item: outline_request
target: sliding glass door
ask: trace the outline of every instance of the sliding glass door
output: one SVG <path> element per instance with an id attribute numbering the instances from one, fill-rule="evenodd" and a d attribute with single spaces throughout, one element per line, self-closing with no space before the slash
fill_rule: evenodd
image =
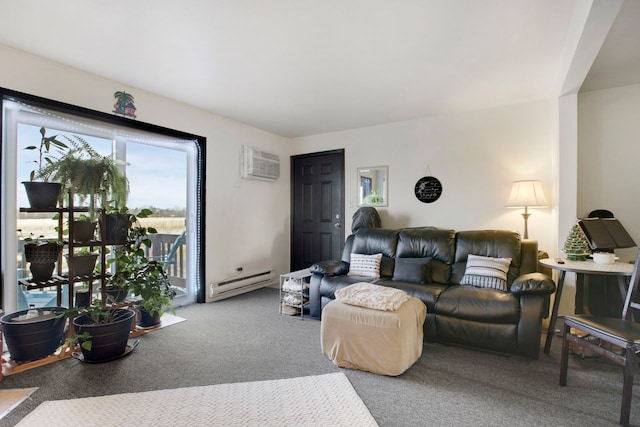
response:
<path id="1" fill-rule="evenodd" d="M 202 264 L 199 260 L 203 255 L 199 237 L 202 227 L 201 214 L 203 183 L 203 140 L 170 137 L 166 135 L 99 122 L 4 99 L 3 103 L 2 148 L 2 206 L 3 278 L 2 304 L 6 310 L 26 308 L 24 304 L 49 305 L 55 303 L 52 290 L 25 291 L 19 286 L 11 286 L 21 278 L 29 278 L 29 274 L 21 252 L 24 235 L 55 237 L 57 222 L 51 219 L 51 214 L 20 213 L 19 208 L 29 206 L 22 182 L 29 180 L 29 172 L 34 169 L 38 151 L 26 148 L 40 143 L 41 136 L 40 129 L 45 127 L 47 136 L 58 135 L 58 140 L 65 142 L 78 136 L 86 141 L 101 155 L 109 155 L 117 159 L 129 182 L 130 189 L 126 204 L 130 211 L 135 213 L 147 208 L 155 212 L 148 218 L 141 219 L 142 225 L 157 229 L 158 233 L 151 237 L 152 245 L 148 250 L 149 256 L 163 263 L 172 284 L 177 291 L 174 306 L 202 300 Z M 4 256 L 16 252 L 16 258 Z"/>

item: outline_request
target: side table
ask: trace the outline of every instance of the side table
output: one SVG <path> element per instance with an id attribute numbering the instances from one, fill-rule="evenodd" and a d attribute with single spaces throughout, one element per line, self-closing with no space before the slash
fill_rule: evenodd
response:
<path id="1" fill-rule="evenodd" d="M 626 290 L 633 271 L 633 264 L 617 262 L 610 264 L 604 264 L 596 263 L 591 260 L 585 261 L 574 261 L 559 259 L 548 258 L 539 260 L 539 265 L 559 271 L 556 294 L 555 295 L 549 326 L 545 342 L 544 353 L 549 354 L 552 338 L 555 332 L 555 325 L 557 318 L 557 314 L 564 284 L 565 276 L 567 272 L 572 272 L 577 275 L 584 274 L 585 284 L 588 279 L 588 275 L 592 274 L 617 276 L 619 289 L 623 300 L 626 298 Z"/>

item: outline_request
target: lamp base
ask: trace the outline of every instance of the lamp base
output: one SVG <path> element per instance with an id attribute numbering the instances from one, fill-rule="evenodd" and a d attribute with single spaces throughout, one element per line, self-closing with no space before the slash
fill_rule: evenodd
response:
<path id="1" fill-rule="evenodd" d="M 525 211 L 522 215 L 524 219 L 524 232 L 523 239 L 528 239 L 528 219 L 531 214 L 527 212 L 527 208 L 525 206 Z"/>

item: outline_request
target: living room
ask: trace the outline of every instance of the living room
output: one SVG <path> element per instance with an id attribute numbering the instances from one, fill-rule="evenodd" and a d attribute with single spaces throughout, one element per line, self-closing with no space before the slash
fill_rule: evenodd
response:
<path id="1" fill-rule="evenodd" d="M 520 210 L 505 208 L 512 181 L 532 178 L 542 182 L 550 207 L 533 210 L 529 223 L 529 234 L 551 257 L 562 256 L 561 247 L 574 222 L 592 210 L 604 208 L 613 211 L 636 241 L 640 241 L 640 220 L 633 209 L 640 204 L 634 186 L 640 179 L 640 170 L 632 163 L 640 151 L 635 139 L 640 127 L 636 112 L 640 94 L 640 82 L 618 84 L 586 90 L 582 83 L 598 77 L 589 71 L 598 59 L 599 46 L 608 47 L 607 34 L 617 20 L 639 12 L 630 0 L 606 6 L 599 2 L 567 2 L 570 16 L 583 17 L 582 26 L 568 18 L 563 39 L 551 42 L 565 47 L 545 71 L 555 90 L 523 97 L 519 102 L 503 102 L 501 81 L 478 79 L 471 88 L 460 81 L 461 98 L 473 98 L 479 93 L 494 92 L 493 102 L 471 108 L 398 118 L 391 114 L 403 96 L 389 96 L 379 110 L 389 110 L 387 119 L 350 128 L 324 129 L 312 134 L 280 132 L 228 118 L 234 114 L 233 108 L 206 111 L 200 98 L 178 100 L 162 94 L 162 86 L 145 86 L 143 80 L 128 80 L 126 75 L 107 77 L 107 71 L 66 63 L 64 58 L 50 58 L 34 38 L 12 43 L 3 29 L 0 39 L 0 87 L 109 113 L 112 109 L 114 91 L 123 90 L 135 94 L 138 120 L 202 136 L 207 138 L 206 236 L 205 284 L 216 282 L 234 273 L 238 266 L 267 262 L 279 274 L 289 272 L 290 208 L 289 156 L 345 148 L 345 232 L 350 229 L 350 217 L 356 209 L 356 170 L 360 167 L 386 165 L 389 169 L 389 205 L 379 209 L 384 227 L 393 228 L 431 225 L 459 230 L 504 229 L 522 231 L 523 223 Z M 254 146 L 281 156 L 281 178 L 273 182 L 242 180 L 238 174 L 238 161 L 242 145 Z M 421 204 L 412 193 L 416 181 L 427 174 L 440 179 L 444 188 L 440 199 L 433 204 Z M 571 291 L 564 293 L 560 314 L 574 310 Z M 28 16 L 25 6 L 2 4 L 20 16 Z M 131 58 L 148 54 L 133 40 Z M 631 260 L 635 253 L 624 249 L 617 254 L 624 260 Z M 591 32 L 592 27 L 608 23 L 606 28 Z M 484 71 L 492 75 L 501 64 L 497 61 L 495 68 Z M 347 100 L 329 99 L 337 105 Z M 496 2 L 495 8 L 505 7 L 504 2 Z M 581 55 L 591 58 L 584 64 Z M 179 68 L 174 75 L 187 72 Z M 35 29 L 27 27 L 27 35 Z"/>

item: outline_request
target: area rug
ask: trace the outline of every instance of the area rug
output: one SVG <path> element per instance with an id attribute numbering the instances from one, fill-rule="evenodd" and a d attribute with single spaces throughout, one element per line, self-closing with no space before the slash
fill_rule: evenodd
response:
<path id="1" fill-rule="evenodd" d="M 330 374 L 285 379 L 193 387 L 44 402 L 19 423 L 19 427 L 50 425 L 51 420 L 62 420 L 65 426 L 86 426 L 89 419 L 92 426 L 171 426 L 182 425 L 215 426 L 364 426 L 379 426 L 343 372 Z"/>

